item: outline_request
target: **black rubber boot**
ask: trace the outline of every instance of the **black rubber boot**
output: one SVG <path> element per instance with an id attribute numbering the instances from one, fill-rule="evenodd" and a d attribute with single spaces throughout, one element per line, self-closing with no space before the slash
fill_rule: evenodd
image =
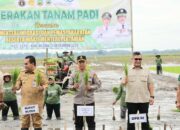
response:
<path id="1" fill-rule="evenodd" d="M 29 130 L 29 128 L 21 128 L 21 130 Z"/>
<path id="2" fill-rule="evenodd" d="M 88 128 L 88 130 L 95 130 L 95 128 Z"/>
<path id="3" fill-rule="evenodd" d="M 34 128 L 34 130 L 42 130 L 42 128 Z"/>

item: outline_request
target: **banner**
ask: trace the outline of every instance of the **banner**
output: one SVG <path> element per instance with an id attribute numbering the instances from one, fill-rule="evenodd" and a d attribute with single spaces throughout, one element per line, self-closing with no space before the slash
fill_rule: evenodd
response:
<path id="1" fill-rule="evenodd" d="M 131 13 L 130 0 L 87 0 L 2 0 L 0 3 L 0 50 L 34 50 L 47 48 L 51 49 L 82 50 L 91 50 L 110 49 L 127 48 L 131 48 Z"/>

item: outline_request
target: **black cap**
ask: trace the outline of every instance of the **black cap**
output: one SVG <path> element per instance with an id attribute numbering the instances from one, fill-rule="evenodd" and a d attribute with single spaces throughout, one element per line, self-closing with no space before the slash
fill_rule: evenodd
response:
<path id="1" fill-rule="evenodd" d="M 105 19 L 111 19 L 112 15 L 108 12 L 106 12 L 102 14 L 102 18 Z"/>
<path id="2" fill-rule="evenodd" d="M 82 55 L 81 55 L 77 57 L 77 61 L 86 61 L 86 56 Z"/>
<path id="3" fill-rule="evenodd" d="M 117 17 L 118 16 L 123 16 L 127 14 L 127 11 L 125 9 L 122 8 L 120 9 L 116 12 Z"/>
<path id="4" fill-rule="evenodd" d="M 160 56 L 161 55 L 157 55 L 155 56 L 159 58 Z"/>
<path id="5" fill-rule="evenodd" d="M 61 52 L 64 54 L 70 53 L 67 51 L 63 51 L 65 52 Z"/>

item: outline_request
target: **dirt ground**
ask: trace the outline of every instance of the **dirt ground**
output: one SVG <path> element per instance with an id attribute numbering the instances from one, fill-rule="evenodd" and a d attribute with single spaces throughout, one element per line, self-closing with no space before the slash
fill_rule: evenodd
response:
<path id="1" fill-rule="evenodd" d="M 155 104 L 152 106 L 150 106 L 149 113 L 149 118 L 151 126 L 155 129 L 152 130 L 163 130 L 163 127 L 164 123 L 168 123 L 167 124 L 172 126 L 172 130 L 180 130 L 180 113 L 174 112 L 173 113 L 172 109 L 175 109 L 175 100 L 176 92 L 175 88 L 177 87 L 177 78 L 169 76 L 163 75 L 158 76 L 154 74 L 153 73 L 153 77 L 155 84 Z M 121 120 L 120 117 L 120 107 L 118 102 L 115 106 L 115 113 L 116 119 L 114 122 L 112 119 L 112 103 L 115 98 L 115 94 L 113 94 L 112 89 L 113 86 L 118 86 L 121 73 L 122 72 L 118 69 L 110 68 L 107 70 L 98 70 L 97 73 L 103 84 L 101 89 L 100 89 L 95 93 L 96 107 L 96 124 L 97 126 L 96 130 L 102 130 L 102 125 L 105 124 L 106 126 L 106 130 L 119 130 L 120 125 L 124 130 L 126 130 L 126 120 Z M 62 120 L 58 121 L 55 118 L 53 114 L 53 119 L 50 121 L 46 121 L 46 111 L 44 108 L 43 119 L 43 130 L 55 130 L 55 128 L 61 128 L 61 130 L 74 130 L 74 127 L 72 118 L 73 100 L 73 96 L 68 94 L 61 97 L 61 112 Z M 10 118 L 9 116 L 8 121 L 0 121 L 0 130 L 20 130 L 20 122 L 18 121 L 14 121 L 11 116 Z M 161 108 L 161 120 L 157 122 L 157 114 L 159 105 Z M 18 94 L 18 100 L 20 100 L 20 96 Z M 11 115 L 11 111 L 9 114 Z M 166 129 L 170 130 L 170 128 Z"/>

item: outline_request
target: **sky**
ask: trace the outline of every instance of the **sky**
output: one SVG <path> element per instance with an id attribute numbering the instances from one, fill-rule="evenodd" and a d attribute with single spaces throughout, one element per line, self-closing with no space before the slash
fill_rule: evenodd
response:
<path id="1" fill-rule="evenodd" d="M 176 49 L 180 49 L 180 0 L 132 0 L 133 2 L 133 40 L 134 50 L 151 50 L 155 49 L 159 50 Z"/>

